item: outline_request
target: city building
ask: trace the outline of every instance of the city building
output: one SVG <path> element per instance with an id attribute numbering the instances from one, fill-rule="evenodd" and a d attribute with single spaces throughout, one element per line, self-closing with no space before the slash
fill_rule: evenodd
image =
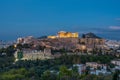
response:
<path id="1" fill-rule="evenodd" d="M 18 45 L 20 43 L 23 43 L 24 39 L 22 38 L 18 38 L 17 41 Z"/>
<path id="2" fill-rule="evenodd" d="M 32 41 L 33 38 L 34 40 L 34 37 L 32 36 L 28 36 L 23 38 L 18 38 L 17 40 L 17 44 L 23 44 L 28 43 Z"/>
<path id="3" fill-rule="evenodd" d="M 103 74 L 104 75 L 108 75 L 112 73 L 107 71 L 108 70 L 102 69 L 100 70 L 94 70 L 90 71 L 90 74 L 98 75 Z"/>
<path id="4" fill-rule="evenodd" d="M 73 67 L 77 67 L 78 69 L 78 71 L 80 75 L 85 72 L 86 68 L 85 64 L 74 64 Z"/>
<path id="5" fill-rule="evenodd" d="M 120 42 L 115 40 L 106 40 L 105 42 L 106 46 L 110 49 L 112 48 L 113 49 L 118 49 L 120 46 Z"/>
<path id="6" fill-rule="evenodd" d="M 116 59 L 118 60 L 112 60 L 111 63 L 115 65 L 120 66 L 120 59 Z"/>
<path id="7" fill-rule="evenodd" d="M 96 62 L 86 62 L 86 66 L 88 67 L 88 66 L 94 69 L 100 68 L 104 67 L 105 69 L 106 65 L 107 64 L 99 64 Z"/>
<path id="8" fill-rule="evenodd" d="M 98 67 L 98 63 L 94 62 L 88 62 L 87 61 L 86 66 L 90 66 L 89 67 L 97 69 Z"/>
<path id="9" fill-rule="evenodd" d="M 8 42 L 4 41 L 1 40 L 0 43 L 0 50 L 1 48 L 5 48 L 9 47 L 9 46 L 14 44 L 16 42 L 12 41 L 6 41 Z"/>

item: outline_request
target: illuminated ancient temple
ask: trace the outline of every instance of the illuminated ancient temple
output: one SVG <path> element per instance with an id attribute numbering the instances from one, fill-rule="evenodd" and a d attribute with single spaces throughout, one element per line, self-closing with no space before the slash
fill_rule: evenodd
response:
<path id="1" fill-rule="evenodd" d="M 79 34 L 77 32 L 73 33 L 69 32 L 62 31 L 58 32 L 57 36 L 48 36 L 48 38 L 53 38 L 51 39 L 58 38 L 78 38 L 79 36 Z"/>

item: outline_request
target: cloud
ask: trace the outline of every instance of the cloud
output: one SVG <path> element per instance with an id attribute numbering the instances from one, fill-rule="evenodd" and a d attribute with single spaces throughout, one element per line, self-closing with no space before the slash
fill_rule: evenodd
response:
<path id="1" fill-rule="evenodd" d="M 114 30 L 120 30 L 120 26 L 110 26 L 109 29 Z"/>
<path id="2" fill-rule="evenodd" d="M 120 18 L 116 18 L 116 20 L 120 21 Z"/>

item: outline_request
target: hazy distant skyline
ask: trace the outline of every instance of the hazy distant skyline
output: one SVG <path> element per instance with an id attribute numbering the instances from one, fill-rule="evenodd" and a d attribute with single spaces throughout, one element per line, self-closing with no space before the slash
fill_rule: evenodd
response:
<path id="1" fill-rule="evenodd" d="M 14 40 L 18 37 L 28 36 L 31 35 L 37 37 L 44 35 L 55 35 L 57 32 L 62 30 L 65 31 L 79 32 L 80 34 L 88 32 L 92 32 L 105 38 L 111 39 L 115 39 L 120 40 L 120 35 L 119 37 L 120 31 L 120 0 L 1 0 L 0 3 L 0 40 Z"/>

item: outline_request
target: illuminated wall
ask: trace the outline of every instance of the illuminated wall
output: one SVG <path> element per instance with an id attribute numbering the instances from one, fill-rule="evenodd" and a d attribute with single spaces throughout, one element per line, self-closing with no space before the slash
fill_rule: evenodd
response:
<path id="1" fill-rule="evenodd" d="M 48 36 L 48 38 L 54 39 L 58 37 L 55 36 Z"/>

